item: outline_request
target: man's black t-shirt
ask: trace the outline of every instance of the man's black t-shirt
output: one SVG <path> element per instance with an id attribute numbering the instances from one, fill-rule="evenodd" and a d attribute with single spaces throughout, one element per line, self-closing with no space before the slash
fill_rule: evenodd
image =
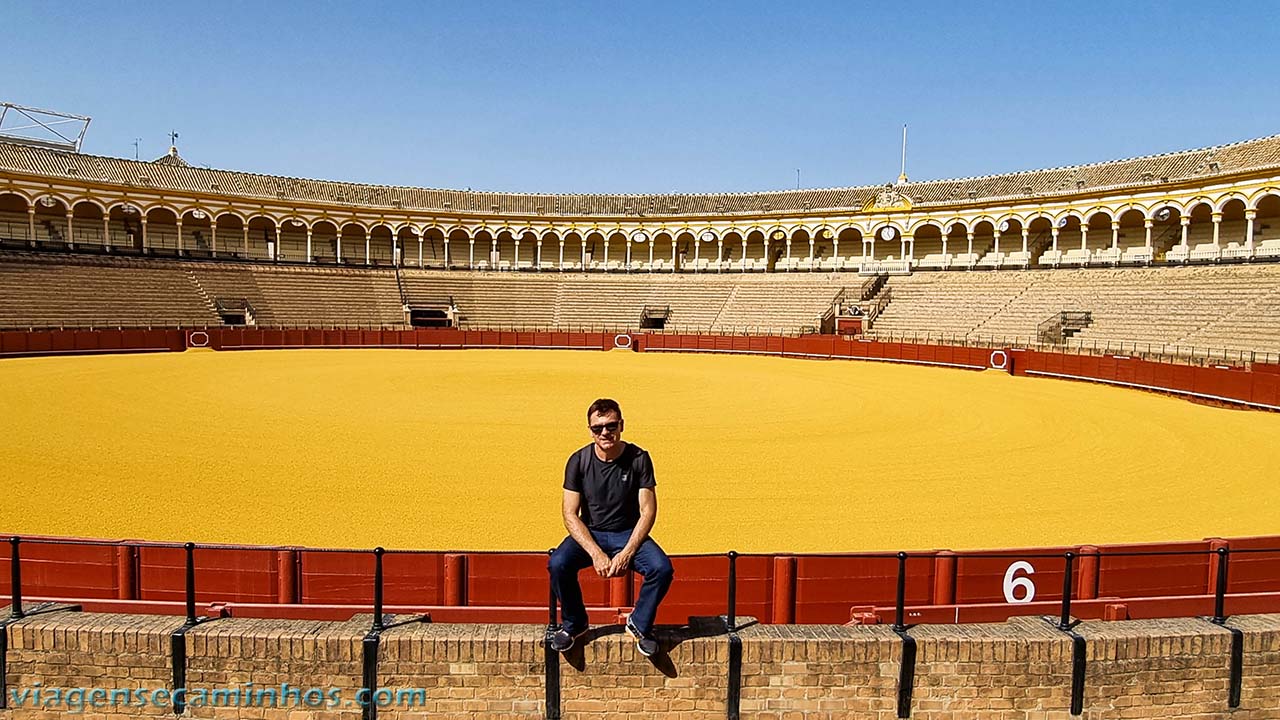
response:
<path id="1" fill-rule="evenodd" d="M 628 443 L 620 456 L 612 462 L 601 461 L 596 454 L 592 443 L 570 455 L 565 470 L 564 489 L 581 493 L 580 517 L 590 530 L 617 532 L 633 528 L 640 519 L 639 489 L 657 487 L 649 454 L 638 446 Z"/>

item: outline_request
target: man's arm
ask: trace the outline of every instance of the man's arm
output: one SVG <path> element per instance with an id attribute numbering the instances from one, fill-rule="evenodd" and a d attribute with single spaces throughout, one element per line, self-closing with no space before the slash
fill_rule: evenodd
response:
<path id="1" fill-rule="evenodd" d="M 608 577 L 620 575 L 627 571 L 635 554 L 647 538 L 656 521 L 657 511 L 656 492 L 654 488 L 640 488 L 638 496 L 640 511 L 640 517 L 626 546 L 610 561 Z"/>
<path id="2" fill-rule="evenodd" d="M 595 541 L 588 529 L 579 516 L 581 493 L 566 489 L 563 493 L 562 510 L 564 524 L 569 534 L 592 559 L 594 569 L 602 577 L 609 577 L 610 559 Z"/>

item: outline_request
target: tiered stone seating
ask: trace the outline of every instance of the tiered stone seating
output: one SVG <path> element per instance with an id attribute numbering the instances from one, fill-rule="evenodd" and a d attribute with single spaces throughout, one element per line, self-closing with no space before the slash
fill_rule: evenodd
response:
<path id="1" fill-rule="evenodd" d="M 927 334 L 934 336 L 963 336 L 973 332 L 1031 284 L 1036 272 L 1011 271 L 965 273 L 919 273 L 911 276 L 893 277 L 887 282 L 892 298 L 873 326 L 878 333 Z"/>
<path id="2" fill-rule="evenodd" d="M 52 257 L 22 253 L 1 253 L 0 258 L 0 327 L 18 328 L 37 327 L 134 327 L 221 324 L 210 299 L 202 295 L 193 278 L 179 265 L 133 260 Z"/>
<path id="3" fill-rule="evenodd" d="M 246 298 L 253 304 L 259 325 L 330 326 L 381 326 L 404 325 L 405 317 L 394 272 L 390 270 L 303 267 L 277 267 L 269 265 L 248 265 L 248 278 L 243 273 L 225 274 L 214 264 L 187 263 L 195 268 L 195 277 L 203 284 L 207 279 L 219 289 L 219 295 Z"/>
<path id="4" fill-rule="evenodd" d="M 1177 347 L 1198 347 L 1267 350 L 1280 349 L 1280 333 L 1275 319 L 1280 301 L 1280 266 L 1268 265 L 1252 267 L 1218 267 L 1049 270 L 990 273 L 936 273 L 889 280 L 892 300 L 873 326 L 877 333 L 945 337 L 992 338 L 1019 344 L 1035 344 L 1038 325 L 1060 311 L 1090 311 L 1093 322 L 1068 343 L 1087 346 L 1124 343 L 1156 346 L 1153 351 L 1174 352 Z"/>
<path id="5" fill-rule="evenodd" d="M 719 330 L 728 331 L 794 332 L 805 326 L 814 326 L 844 286 L 861 287 L 861 280 L 853 277 L 816 274 L 770 275 L 718 274 L 698 275 L 629 275 L 563 273 L 532 275 L 510 273 L 476 274 L 406 270 L 401 272 L 410 305 L 444 308 L 453 300 L 469 327 L 587 327 L 636 328 L 645 307 L 671 309 L 666 328 L 695 331 Z"/>

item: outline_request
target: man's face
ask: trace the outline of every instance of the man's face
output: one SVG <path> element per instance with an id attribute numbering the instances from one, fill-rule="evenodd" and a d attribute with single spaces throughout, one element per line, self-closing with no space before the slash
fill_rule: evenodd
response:
<path id="1" fill-rule="evenodd" d="M 607 453 L 614 449 L 620 441 L 623 428 L 623 423 L 618 413 L 611 411 L 602 413 L 598 412 L 592 414 L 589 419 L 589 428 L 596 446 L 601 452 Z"/>

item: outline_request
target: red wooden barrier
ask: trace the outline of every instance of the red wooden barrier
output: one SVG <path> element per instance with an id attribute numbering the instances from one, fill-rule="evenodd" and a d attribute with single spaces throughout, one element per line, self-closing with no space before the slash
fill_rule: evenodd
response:
<path id="1" fill-rule="evenodd" d="M 1209 576 L 1209 542 L 1201 541 L 1183 543 L 1107 545 L 1099 547 L 1097 596 L 1126 598 L 1159 595 L 1194 595 L 1206 592 L 1206 583 Z M 1137 552 L 1185 552 L 1204 553 L 1197 555 L 1154 555 L 1118 556 L 1114 553 Z"/>
<path id="2" fill-rule="evenodd" d="M 1021 604 L 1029 600 L 1060 599 L 1066 560 L 1061 555 L 1068 550 L 1077 551 L 1077 548 L 1060 547 L 1016 550 L 986 551 L 965 554 L 956 560 L 956 602 L 960 604 L 998 603 Z M 1051 555 L 1051 557 L 1035 557 L 1040 555 Z"/>
<path id="3" fill-rule="evenodd" d="M 196 601 L 202 603 L 220 601 L 275 602 L 279 596 L 279 567 L 275 552 L 247 548 L 198 548 L 194 554 L 196 577 Z M 138 548 L 138 567 L 139 599 L 181 601 L 185 600 L 185 550 L 181 548 L 161 547 L 142 545 Z"/>
<path id="4" fill-rule="evenodd" d="M 548 556 L 544 553 L 520 553 L 486 554 L 475 553 L 468 556 L 469 571 L 467 597 L 470 605 L 501 605 L 508 606 L 547 607 L 550 588 L 547 566 Z M 590 606 L 607 605 L 609 596 L 607 582 L 588 570 L 579 573 L 584 602 Z"/>
<path id="5" fill-rule="evenodd" d="M 896 558 L 828 557 L 797 557 L 795 589 L 795 623 L 844 623 L 849 621 L 851 607 L 859 605 L 892 604 L 896 598 L 898 562 Z M 908 561 L 906 591 L 908 604 L 923 605 L 928 603 L 932 591 L 933 577 L 932 554 L 920 553 Z"/>
<path id="6" fill-rule="evenodd" d="M 372 552 L 314 552 L 303 551 L 301 555 L 302 583 L 300 598 L 303 603 L 337 604 L 372 603 L 374 594 L 375 560 Z M 384 576 L 384 602 L 403 604 L 445 604 L 445 554 L 433 552 L 389 553 L 383 556 Z"/>
<path id="7" fill-rule="evenodd" d="M 26 542 L 20 544 L 20 555 L 22 574 L 22 592 L 25 597 L 48 596 L 106 598 L 118 598 L 121 593 L 116 547 L 111 545 L 75 545 Z M 10 547 L 6 541 L 0 552 L 0 594 L 9 595 L 11 591 Z"/>
<path id="8" fill-rule="evenodd" d="M 1248 552 L 1231 554 L 1228 561 L 1228 588 L 1230 592 L 1258 593 L 1280 591 L 1280 552 Z M 1227 540 L 1230 550 L 1256 550 L 1280 548 L 1280 536 L 1233 538 Z"/>

